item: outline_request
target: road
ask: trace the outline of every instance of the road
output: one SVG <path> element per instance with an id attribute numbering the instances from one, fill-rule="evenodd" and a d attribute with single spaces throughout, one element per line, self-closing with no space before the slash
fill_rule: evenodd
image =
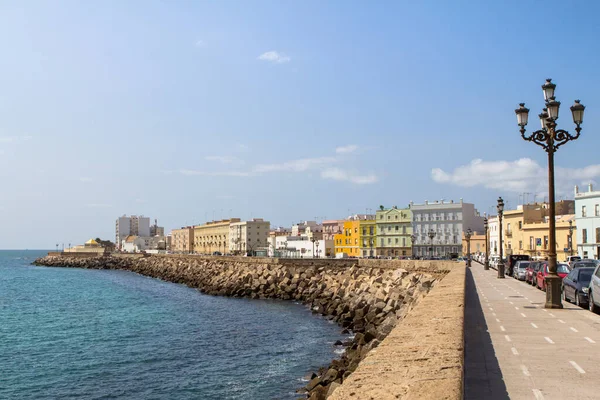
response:
<path id="1" fill-rule="evenodd" d="M 600 316 L 571 304 L 563 302 L 564 310 L 544 310 L 545 293 L 525 283 L 512 278 L 498 279 L 496 270 L 485 271 L 481 264 L 474 262 L 467 272 L 465 322 L 465 399 L 600 399 Z"/>

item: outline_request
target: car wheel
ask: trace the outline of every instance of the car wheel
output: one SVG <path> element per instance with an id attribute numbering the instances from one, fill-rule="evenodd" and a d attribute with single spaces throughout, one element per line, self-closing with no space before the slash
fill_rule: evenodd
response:
<path id="1" fill-rule="evenodd" d="M 592 294 L 590 291 L 589 298 L 589 304 L 588 306 L 589 310 L 593 313 L 597 313 L 598 311 L 598 307 L 595 305 Z"/>

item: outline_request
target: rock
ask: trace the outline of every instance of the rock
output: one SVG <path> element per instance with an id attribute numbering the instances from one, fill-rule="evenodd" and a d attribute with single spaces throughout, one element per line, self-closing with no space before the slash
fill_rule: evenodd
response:
<path id="1" fill-rule="evenodd" d="M 341 384 L 336 382 L 332 382 L 329 386 L 328 392 L 327 393 L 327 397 L 331 396 L 336 389 L 340 386 L 341 386 Z"/>
<path id="2" fill-rule="evenodd" d="M 314 377 L 316 378 L 311 379 L 307 385 L 306 386 L 306 390 L 310 392 L 311 391 L 318 385 L 321 383 L 321 379 L 318 377 Z"/>
<path id="3" fill-rule="evenodd" d="M 337 340 L 334 344 L 334 346 L 339 346 L 343 345 L 343 342 L 339 340 Z"/>

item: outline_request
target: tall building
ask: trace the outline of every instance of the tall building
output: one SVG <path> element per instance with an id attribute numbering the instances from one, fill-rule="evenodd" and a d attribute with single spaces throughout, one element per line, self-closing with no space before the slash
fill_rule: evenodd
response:
<path id="1" fill-rule="evenodd" d="M 147 237 L 150 236 L 150 217 L 136 216 L 135 215 L 129 216 L 124 215 L 121 217 L 117 218 L 115 226 L 115 244 L 120 250 L 122 241 L 128 236 L 132 235 L 139 236 L 143 236 Z"/>
<path id="2" fill-rule="evenodd" d="M 492 255 L 496 256 L 499 255 L 499 222 L 497 216 L 488 217 L 488 227 L 489 249 L 489 256 L 491 257 Z"/>
<path id="3" fill-rule="evenodd" d="M 193 243 L 194 253 L 211 254 L 215 252 L 229 253 L 229 244 L 230 224 L 232 223 L 241 222 L 240 218 L 233 218 L 224 220 L 207 222 L 206 224 L 194 226 L 194 236 Z"/>
<path id="4" fill-rule="evenodd" d="M 270 222 L 258 218 L 248 221 L 232 222 L 229 227 L 229 253 L 236 254 L 245 254 L 249 252 L 255 251 L 259 248 L 266 248 L 268 245 L 268 241 L 270 226 Z"/>
<path id="5" fill-rule="evenodd" d="M 392 257 L 405 256 L 412 256 L 412 250 L 411 235 L 413 231 L 411 223 L 412 219 L 412 213 L 410 209 L 399 209 L 395 206 L 389 209 L 384 208 L 376 211 L 377 240 L 377 256 L 384 256 Z"/>
<path id="6" fill-rule="evenodd" d="M 157 225 L 157 219 L 155 219 L 154 222 L 154 224 L 150 226 L 149 236 L 165 236 L 165 234 L 164 227 L 161 227 Z"/>
<path id="7" fill-rule="evenodd" d="M 484 233 L 483 218 L 471 203 L 464 203 L 462 199 L 456 204 L 452 199 L 448 202 L 444 200 L 419 204 L 410 203 L 409 207 L 412 212 L 412 220 L 415 237 L 414 250 L 415 255 L 422 257 L 432 256 L 443 257 L 463 254 L 462 243 L 463 233 L 470 229 L 475 233 Z M 434 233 L 433 240 L 429 236 L 430 232 Z"/>
<path id="8" fill-rule="evenodd" d="M 583 258 L 589 258 L 598 259 L 600 256 L 600 191 L 593 191 L 593 184 L 589 184 L 587 192 L 579 192 L 577 185 L 575 188 L 575 202 L 576 230 L 578 239 L 577 244 L 577 254 Z"/>

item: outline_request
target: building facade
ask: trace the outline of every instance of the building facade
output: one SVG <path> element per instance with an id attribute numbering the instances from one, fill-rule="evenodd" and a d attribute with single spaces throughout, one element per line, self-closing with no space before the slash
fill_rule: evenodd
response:
<path id="1" fill-rule="evenodd" d="M 287 237 L 283 236 L 278 236 L 273 238 L 275 241 L 273 246 L 269 246 L 269 255 L 273 257 L 294 258 L 313 258 L 334 257 L 334 240 L 324 240 L 324 239 L 312 241 L 305 236 L 291 236 Z"/>
<path id="2" fill-rule="evenodd" d="M 334 240 L 334 235 L 341 233 L 343 229 L 344 220 L 326 220 L 322 222 L 323 228 L 323 238 L 326 240 Z"/>
<path id="3" fill-rule="evenodd" d="M 549 226 L 547 215 L 542 221 L 528 223 L 523 225 L 523 236 L 524 242 L 523 249 L 518 251 L 514 250 L 510 254 L 527 254 L 534 259 L 548 259 L 549 247 Z M 577 240 L 576 235 L 575 215 L 564 215 L 556 216 L 555 224 L 556 246 L 557 261 L 566 261 L 567 257 L 572 253 L 569 245 L 570 239 L 569 230 L 569 226 L 573 226 L 573 232 L 572 239 L 575 244 Z M 574 250 L 572 254 L 577 254 Z"/>
<path id="4" fill-rule="evenodd" d="M 589 184 L 587 192 L 579 192 L 577 185 L 575 188 L 575 209 L 576 229 L 578 241 L 573 240 L 574 248 L 576 243 L 577 255 L 583 258 L 600 259 L 600 191 L 593 191 L 593 184 Z"/>
<path id="5" fill-rule="evenodd" d="M 360 225 L 360 220 L 346 220 L 343 225 L 342 233 L 334 235 L 335 252 L 336 256 L 343 253 L 348 257 L 358 257 L 361 255 L 359 238 L 360 239 L 359 229 Z"/>
<path id="6" fill-rule="evenodd" d="M 368 219 L 364 220 L 359 220 L 359 231 L 360 235 L 359 237 L 360 249 L 363 257 L 373 257 L 377 256 L 377 227 L 375 219 Z"/>
<path id="7" fill-rule="evenodd" d="M 183 227 L 179 229 L 175 229 L 171 231 L 171 243 L 170 248 L 172 252 L 177 253 L 193 253 L 193 249 L 194 227 Z"/>
<path id="8" fill-rule="evenodd" d="M 149 236 L 165 236 L 165 232 L 164 227 L 162 227 L 158 226 L 157 221 L 157 219 L 155 219 L 154 222 L 154 224 L 150 226 L 149 231 Z"/>
<path id="9" fill-rule="evenodd" d="M 135 253 L 143 251 L 154 250 L 158 251 L 161 250 L 166 250 L 166 241 L 164 237 L 158 236 L 145 237 L 130 235 L 123 240 L 122 245 L 122 251 L 127 252 Z"/>
<path id="10" fill-rule="evenodd" d="M 117 218 L 115 225 L 115 245 L 120 248 L 122 242 L 128 235 L 145 236 L 150 236 L 150 217 L 136 216 L 137 215 L 128 216 L 124 215 L 121 217 Z"/>
<path id="11" fill-rule="evenodd" d="M 381 209 L 376 211 L 375 219 L 376 221 L 376 252 L 378 256 L 390 256 L 394 257 L 403 256 L 412 256 L 412 249 L 411 234 L 413 233 L 412 220 L 412 213 L 410 209 L 399 209 L 395 206 L 389 209 Z"/>
<path id="12" fill-rule="evenodd" d="M 232 222 L 229 226 L 229 253 L 234 254 L 246 254 L 250 252 L 254 252 L 260 248 L 265 248 L 268 246 L 268 242 L 270 226 L 270 222 L 258 218 L 248 221 Z"/>
<path id="13" fill-rule="evenodd" d="M 488 217 L 488 234 L 490 251 L 489 252 L 489 256 L 495 256 L 499 255 L 499 221 L 497 215 L 492 217 Z"/>
<path id="14" fill-rule="evenodd" d="M 439 257 L 459 256 L 463 254 L 462 240 L 463 234 L 468 229 L 477 234 L 484 232 L 483 218 L 479 214 L 472 203 L 464 203 L 462 199 L 458 202 L 441 200 L 433 202 L 426 201 L 422 204 L 415 204 L 411 202 L 409 207 L 412 212 L 412 220 L 415 236 L 414 251 L 417 256 L 422 257 L 434 256 Z M 428 235 L 431 231 L 434 235 L 432 240 Z"/>
<path id="15" fill-rule="evenodd" d="M 194 226 L 193 243 L 193 249 L 195 253 L 202 254 L 212 254 L 215 252 L 219 252 L 223 254 L 229 253 L 229 242 L 230 224 L 242 221 L 238 218 L 233 218 L 224 220 L 207 222 L 206 224 Z"/>

